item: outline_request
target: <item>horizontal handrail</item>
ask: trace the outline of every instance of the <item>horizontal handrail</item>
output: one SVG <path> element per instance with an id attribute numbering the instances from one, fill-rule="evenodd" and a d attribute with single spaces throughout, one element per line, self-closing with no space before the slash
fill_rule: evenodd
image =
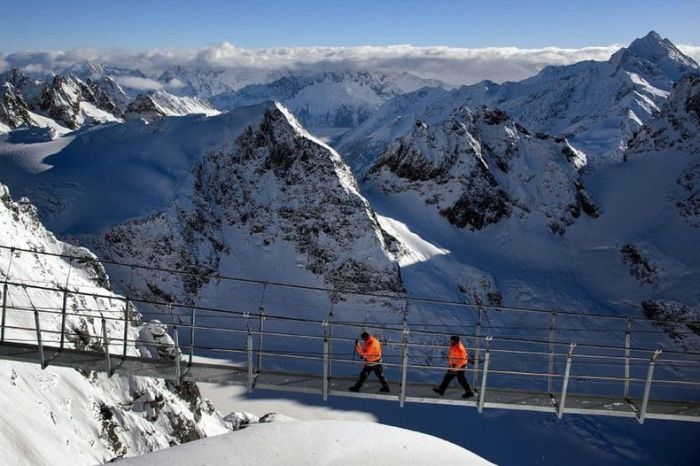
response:
<path id="1" fill-rule="evenodd" d="M 251 320 L 263 317 L 267 320 L 275 320 L 320 325 L 325 321 L 321 320 L 298 317 L 275 315 L 239 311 L 170 303 L 122 297 L 115 295 L 110 295 L 91 293 L 84 293 L 77 290 L 68 290 L 70 294 L 121 301 L 125 303 L 129 302 L 165 306 L 177 307 L 190 310 L 201 311 L 219 312 L 225 314 L 239 315 Z M 565 341 L 552 341 L 540 339 L 529 339 L 505 336 L 493 336 L 494 340 L 507 342 L 546 345 L 552 344 L 558 346 L 566 347 L 571 342 Z M 10 282 L 6 282 L 8 286 L 16 286 L 47 291 L 63 292 L 67 290 L 60 287 L 48 287 Z M 624 351 L 625 347 L 591 343 L 578 343 L 578 347 L 583 347 L 609 350 Z M 418 330 L 411 329 L 411 334 L 430 336 L 440 336 L 446 339 L 447 335 L 441 332 Z M 366 328 L 366 324 L 349 324 L 342 321 L 334 321 L 333 325 L 337 327 L 347 327 L 359 330 Z M 680 351 L 669 350 L 664 353 L 699 356 L 700 352 Z M 657 349 L 634 347 L 629 347 L 631 351 L 652 353 Z M 375 324 L 374 328 L 402 333 L 402 328 L 390 328 Z M 456 334 L 465 337 L 474 338 L 478 335 Z M 398 341 L 386 341 L 390 344 L 402 344 Z"/>
<path id="2" fill-rule="evenodd" d="M 449 306 L 464 307 L 477 310 L 486 308 L 496 310 L 529 313 L 537 313 L 547 315 L 552 313 L 554 309 L 546 309 L 523 306 L 487 305 L 467 303 L 434 298 L 410 296 L 400 293 L 378 293 L 364 292 L 351 289 L 331 288 L 274 281 L 254 279 L 229 275 L 213 274 L 203 276 L 209 280 L 217 280 L 256 284 L 267 287 L 273 286 L 277 287 L 290 288 L 340 295 L 352 295 L 393 300 L 404 302 L 416 302 Z M 0 249 L 9 250 L 13 252 L 20 252 L 58 257 L 71 260 L 86 261 L 98 261 L 103 264 L 126 267 L 128 268 L 161 272 L 178 275 L 196 275 L 200 277 L 200 273 L 161 267 L 125 263 L 107 259 L 95 259 L 91 257 L 73 255 L 62 253 L 54 253 L 6 245 L 0 245 Z M 629 316 L 617 316 L 608 314 L 590 313 L 557 309 L 556 313 L 560 316 L 621 320 L 628 320 Z M 700 324 L 700 321 L 692 320 L 677 320 L 645 319 L 650 322 L 667 323 Z"/>

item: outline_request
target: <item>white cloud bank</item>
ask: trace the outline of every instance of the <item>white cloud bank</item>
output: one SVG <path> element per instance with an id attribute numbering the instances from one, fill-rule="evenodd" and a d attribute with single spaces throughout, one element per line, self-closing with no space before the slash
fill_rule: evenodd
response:
<path id="1" fill-rule="evenodd" d="M 117 76 L 115 79 L 117 83 L 126 88 L 144 91 L 167 89 L 176 89 L 184 86 L 184 83 L 177 79 L 173 79 L 165 83 L 153 79 L 135 76 Z"/>
<path id="2" fill-rule="evenodd" d="M 547 65 L 565 65 L 584 60 L 607 60 L 621 45 L 613 45 L 601 47 L 524 49 L 513 47 L 478 48 L 432 47 L 417 47 L 408 45 L 343 47 L 303 47 L 256 49 L 245 49 L 226 42 L 219 45 L 203 48 L 173 48 L 136 51 L 113 49 L 82 48 L 68 51 L 18 52 L 0 56 L 0 68 L 16 67 L 35 72 L 55 72 L 64 70 L 74 64 L 87 61 L 132 69 L 137 68 L 155 78 L 164 70 L 175 65 L 244 73 L 254 71 L 310 69 L 367 69 L 391 72 L 406 71 L 422 77 L 438 79 L 457 84 L 469 84 L 485 79 L 496 81 L 517 80 L 532 76 Z M 678 48 L 698 61 L 700 57 L 700 46 L 685 45 Z M 158 82 L 145 80 L 134 84 L 150 89 Z"/>

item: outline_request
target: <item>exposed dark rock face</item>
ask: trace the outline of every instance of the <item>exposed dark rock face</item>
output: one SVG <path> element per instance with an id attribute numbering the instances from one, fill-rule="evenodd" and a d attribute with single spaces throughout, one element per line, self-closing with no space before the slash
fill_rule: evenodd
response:
<path id="1" fill-rule="evenodd" d="M 534 137 L 520 125 L 514 123 L 504 111 L 481 108 L 475 113 L 461 107 L 448 119 L 438 124 L 430 125 L 418 120 L 409 133 L 399 138 L 388 148 L 371 169 L 365 180 L 380 187 L 388 194 L 398 194 L 409 191 L 416 192 L 429 205 L 434 205 L 442 216 L 457 227 L 479 230 L 512 216 L 521 217 L 534 214 L 542 215 L 552 232 L 561 234 L 583 213 L 592 218 L 598 217 L 598 210 L 586 191 L 580 177 L 580 170 L 585 164 L 585 156 L 562 139 L 540 134 Z"/>
<path id="2" fill-rule="evenodd" d="M 628 145 L 629 149 L 625 155 L 625 160 L 645 151 L 655 151 L 674 148 L 690 153 L 697 153 L 700 149 L 700 142 L 697 137 L 700 132 L 700 76 L 691 74 L 683 78 L 675 84 L 660 114 L 654 119 L 645 124 L 631 139 Z"/>
<path id="3" fill-rule="evenodd" d="M 120 105 L 119 101 L 123 101 L 128 98 L 121 89 L 111 78 L 105 77 L 98 81 L 90 79 L 86 80 L 88 88 L 92 94 L 96 106 L 119 118 L 124 118 L 124 112 Z"/>
<path id="4" fill-rule="evenodd" d="M 458 283 L 458 290 L 465 295 L 465 302 L 487 307 L 492 306 L 503 306 L 503 297 L 494 279 L 486 274 L 477 273 Z"/>
<path id="5" fill-rule="evenodd" d="M 398 267 L 393 255 L 399 245 L 391 236 L 380 228 L 374 213 L 365 199 L 359 194 L 354 178 L 337 154 L 308 135 L 285 109 L 271 104 L 262 118 L 242 131 L 235 140 L 226 142 L 216 149 L 209 149 L 193 164 L 190 189 L 166 211 L 110 228 L 94 246 L 106 257 L 132 261 L 183 272 L 178 274 L 135 271 L 138 281 L 147 283 L 147 289 L 131 290 L 166 301 L 193 302 L 199 291 L 218 270 L 222 257 L 235 254 L 240 241 L 228 236 L 234 234 L 249 236 L 263 248 L 282 242 L 292 246 L 298 255 L 298 265 L 323 278 L 330 287 L 353 290 L 399 292 L 403 290 Z"/>
<path id="6" fill-rule="evenodd" d="M 0 81 L 5 89 L 0 104 L 0 122 L 10 123 L 11 128 L 25 125 L 30 126 L 40 124 L 30 119 L 27 112 L 31 111 L 52 119 L 58 124 L 74 130 L 86 124 L 98 124 L 105 120 L 115 120 L 124 116 L 121 106 L 128 98 L 119 85 L 110 78 L 106 77 L 84 81 L 71 74 L 60 74 L 45 82 L 36 80 L 16 69 L 0 75 Z M 12 114 L 12 118 L 7 117 L 6 113 Z"/>
<path id="7" fill-rule="evenodd" d="M 158 106 L 151 96 L 147 94 L 139 94 L 128 106 L 126 110 L 126 115 L 130 117 L 136 116 L 140 117 L 149 122 L 166 116 L 165 112 L 160 108 Z"/>
<path id="8" fill-rule="evenodd" d="M 482 178 L 487 183 L 478 183 L 479 176 L 469 179 L 464 186 L 465 190 L 456 202 L 450 207 L 440 210 L 440 214 L 457 227 L 463 228 L 468 226 L 475 230 L 479 230 L 490 224 L 497 223 L 502 217 L 508 217 L 511 213 L 511 206 L 507 194 L 499 188 L 496 182 L 490 174 L 484 174 Z"/>
<path id="9" fill-rule="evenodd" d="M 654 320 L 653 325 L 662 329 L 686 351 L 697 351 L 700 347 L 700 313 L 697 308 L 680 302 L 664 300 L 650 300 L 642 302 L 641 306 L 644 314 L 649 320 Z"/>
<path id="10" fill-rule="evenodd" d="M 32 122 L 29 113 L 29 106 L 19 91 L 11 84 L 7 81 L 0 89 L 0 123 L 6 124 L 12 128 L 16 128 L 25 125 L 30 125 Z"/>
<path id="11" fill-rule="evenodd" d="M 643 251 L 633 244 L 626 244 L 621 249 L 622 261 L 630 267 L 630 274 L 642 284 L 654 287 L 658 287 L 658 273 L 657 266 L 647 257 Z"/>
<path id="12" fill-rule="evenodd" d="M 684 217 L 690 225 L 700 229 L 700 165 L 696 165 L 676 181 L 683 188 L 684 194 L 676 203 L 676 207 L 678 208 L 680 215 Z"/>
<path id="13" fill-rule="evenodd" d="M 103 440 L 114 454 L 114 458 L 119 458 L 124 456 L 128 451 L 127 447 L 121 440 L 117 433 L 122 427 L 116 422 L 113 408 L 102 402 L 97 405 L 97 407 L 101 421 L 101 436 Z"/>
<path id="14" fill-rule="evenodd" d="M 338 156 L 327 148 L 300 134 L 288 120 L 290 116 L 276 108 L 268 110 L 258 128 L 249 127 L 238 139 L 233 148 L 209 153 L 196 168 L 195 195 L 198 203 L 210 210 L 221 212 L 224 222 L 244 226 L 251 234 L 261 237 L 265 245 L 281 240 L 294 244 L 298 252 L 305 257 L 307 269 L 326 278 L 335 287 L 349 289 L 401 291 L 402 286 L 398 277 L 398 267 L 381 256 L 388 247 L 384 240 L 387 234 L 381 230 L 366 200 L 359 195 L 353 178 Z M 358 251 L 353 255 L 348 252 L 357 249 L 357 242 L 374 243 L 372 255 L 368 256 Z M 274 199 L 266 193 L 275 192 Z"/>
<path id="15" fill-rule="evenodd" d="M 45 89 L 40 101 L 39 106 L 48 116 L 63 125 L 74 130 L 83 122 L 79 120 L 80 110 L 80 103 L 83 101 L 94 102 L 94 96 L 87 86 L 83 82 L 72 76 L 68 75 L 67 76 L 57 75 Z"/>

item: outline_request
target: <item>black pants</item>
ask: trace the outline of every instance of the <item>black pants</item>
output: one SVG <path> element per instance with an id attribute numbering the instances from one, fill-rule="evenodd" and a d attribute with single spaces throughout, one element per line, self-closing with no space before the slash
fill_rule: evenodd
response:
<path id="1" fill-rule="evenodd" d="M 445 391 L 453 379 L 457 378 L 458 382 L 467 393 L 472 392 L 471 388 L 466 378 L 466 368 L 461 368 L 460 370 L 454 371 L 448 370 L 444 377 L 442 382 L 439 387 L 440 390 Z"/>
<path id="2" fill-rule="evenodd" d="M 383 375 L 383 368 L 382 364 L 366 364 L 363 368 L 355 385 L 356 387 L 360 388 L 364 383 L 371 372 L 374 372 L 379 381 L 384 388 L 388 388 L 388 384 L 387 380 Z"/>

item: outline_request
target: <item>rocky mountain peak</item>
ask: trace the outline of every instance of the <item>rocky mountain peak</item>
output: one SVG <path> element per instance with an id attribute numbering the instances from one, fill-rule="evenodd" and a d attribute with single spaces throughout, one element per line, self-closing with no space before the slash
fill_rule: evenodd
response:
<path id="1" fill-rule="evenodd" d="M 562 234 L 583 212 L 592 217 L 597 216 L 597 210 L 590 200 L 581 181 L 579 171 L 585 164 L 585 155 L 570 146 L 566 140 L 541 133 L 533 134 L 510 118 L 503 110 L 482 108 L 474 112 L 464 108 L 457 108 L 448 119 L 432 124 L 417 120 L 414 128 L 391 144 L 370 171 L 366 179 L 371 184 L 378 185 L 389 195 L 410 191 L 416 192 L 429 205 L 434 205 L 449 222 L 460 228 L 479 230 L 513 215 L 524 219 L 534 213 L 544 217 L 551 231 Z"/>
<path id="2" fill-rule="evenodd" d="M 140 118 L 147 122 L 151 122 L 167 116 L 180 116 L 188 114 L 196 114 L 215 115 L 219 113 L 206 101 L 197 97 L 179 97 L 171 94 L 163 90 L 157 90 L 144 94 L 139 94 L 130 102 L 126 110 L 126 116 L 130 118 Z"/>
<path id="3" fill-rule="evenodd" d="M 225 223 L 237 226 L 260 238 L 265 245 L 272 245 L 281 241 L 292 244 L 303 259 L 307 270 L 322 277 L 331 286 L 345 289 L 401 291 L 402 287 L 397 265 L 390 250 L 392 239 L 381 228 L 367 201 L 359 194 L 354 178 L 337 153 L 307 133 L 286 108 L 276 103 L 268 106 L 261 122 L 246 129 L 230 148 L 209 153 L 195 169 L 195 196 L 198 204 L 220 211 Z"/>
<path id="4" fill-rule="evenodd" d="M 658 62 L 665 59 L 672 59 L 687 66 L 693 67 L 697 67 L 697 63 L 691 58 L 684 54 L 668 39 L 663 37 L 653 30 L 643 37 L 635 39 L 627 48 L 628 52 L 635 56 L 646 59 L 652 62 Z"/>
<path id="5" fill-rule="evenodd" d="M 20 92 L 27 103 L 29 108 L 33 110 L 38 107 L 38 100 L 45 87 L 43 83 L 35 79 L 26 73 L 16 68 L 14 68 L 9 71 L 0 74 L 0 83 L 8 82 L 19 92 Z"/>
<path id="6" fill-rule="evenodd" d="M 150 166 L 162 166 L 172 172 L 176 155 L 159 147 L 171 145 L 168 141 L 187 141 L 188 149 L 183 154 L 171 184 L 178 187 L 172 196 L 150 201 L 141 199 L 137 213 L 118 219 L 85 241 L 106 257 L 186 271 L 186 275 L 162 281 L 158 275 L 144 277 L 144 288 L 129 291 L 156 298 L 195 302 L 203 289 L 209 292 L 218 285 L 208 281 L 212 274 L 228 274 L 273 279 L 280 269 L 294 272 L 300 280 L 335 288 L 397 292 L 403 289 L 397 262 L 394 257 L 395 240 L 382 229 L 367 200 L 358 192 L 356 181 L 337 153 L 305 131 L 287 109 L 274 102 L 239 109 L 211 118 L 160 119 L 147 127 L 138 124 L 124 125 L 141 134 Z M 151 188 L 132 185 L 131 191 Z M 124 164 L 142 164 L 141 158 Z M 150 168 L 145 179 L 153 177 Z"/>
<path id="7" fill-rule="evenodd" d="M 125 114 L 127 118 L 140 118 L 147 122 L 150 122 L 163 117 L 166 116 L 165 110 L 159 107 L 150 94 L 139 94 L 130 102 L 126 110 Z"/>
<path id="8" fill-rule="evenodd" d="M 12 128 L 16 128 L 23 125 L 29 125 L 32 121 L 29 112 L 29 108 L 21 93 L 9 82 L 7 82 L 0 87 L 0 122 L 8 125 Z"/>
<path id="9" fill-rule="evenodd" d="M 636 74 L 644 79 L 659 89 L 670 90 L 674 82 L 686 74 L 696 72 L 700 69 L 697 63 L 690 57 L 684 54 L 667 38 L 662 38 L 656 31 L 652 31 L 644 37 L 635 39 L 627 48 L 623 48 L 611 56 L 610 63 L 621 66 L 625 71 Z"/>
<path id="10" fill-rule="evenodd" d="M 68 74 L 66 75 L 56 75 L 51 82 L 47 85 L 41 98 L 40 107 L 51 118 L 69 128 L 74 129 L 78 128 L 81 122 L 79 117 L 80 111 L 80 102 L 84 100 L 90 101 L 94 101 L 94 96 L 85 83 L 81 81 L 73 75 Z"/>

